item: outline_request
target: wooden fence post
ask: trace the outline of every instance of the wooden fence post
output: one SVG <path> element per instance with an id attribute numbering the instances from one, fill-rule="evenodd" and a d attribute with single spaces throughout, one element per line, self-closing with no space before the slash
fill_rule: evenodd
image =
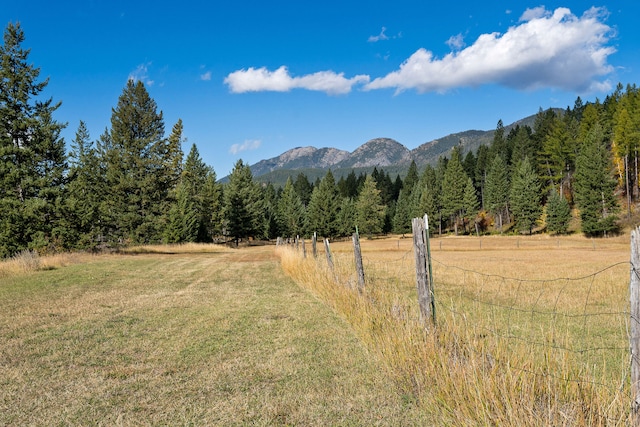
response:
<path id="1" fill-rule="evenodd" d="M 365 280 L 363 264 L 360 243 L 359 239 L 359 235 L 356 228 L 356 233 L 354 233 L 352 237 L 354 248 L 355 264 L 357 272 L 358 278 L 358 289 L 359 293 L 363 293 L 365 285 Z"/>
<path id="2" fill-rule="evenodd" d="M 327 260 L 328 265 L 336 281 L 336 283 L 338 279 L 336 274 L 332 256 L 330 250 L 329 239 L 325 238 L 324 243 Z"/>
<path id="3" fill-rule="evenodd" d="M 640 426 L 640 226 L 631 233 L 631 262 L 630 285 L 630 338 L 631 360 L 631 382 L 632 404 L 632 425 Z"/>
<path id="4" fill-rule="evenodd" d="M 432 294 L 430 291 L 430 281 L 428 271 L 428 262 L 427 258 L 428 254 L 427 247 L 426 227 L 425 222 L 422 218 L 413 218 L 412 223 L 413 241 L 416 266 L 416 276 L 419 308 L 422 320 L 433 319 L 432 300 Z"/>
<path id="5" fill-rule="evenodd" d="M 312 247 L 313 257 L 316 258 L 317 258 L 317 233 L 315 232 L 313 233 L 312 242 Z"/>
<path id="6" fill-rule="evenodd" d="M 301 242 L 303 254 L 303 258 L 306 259 L 307 255 L 306 250 L 305 240 L 303 239 L 301 239 Z"/>

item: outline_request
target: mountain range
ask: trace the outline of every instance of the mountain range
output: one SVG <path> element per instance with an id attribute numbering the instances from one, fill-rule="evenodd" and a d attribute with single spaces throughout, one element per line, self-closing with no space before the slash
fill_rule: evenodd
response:
<path id="1" fill-rule="evenodd" d="M 411 150 L 392 138 L 381 137 L 369 140 L 352 152 L 329 147 L 319 148 L 309 146 L 293 148 L 276 157 L 260 161 L 250 166 L 253 175 L 257 181 L 283 184 L 290 175 L 293 179 L 300 173 L 304 173 L 310 181 L 314 180 L 325 175 L 330 168 L 337 180 L 352 171 L 369 173 L 375 167 L 384 169 L 389 174 L 404 174 L 413 160 L 419 168 L 436 163 L 439 157 L 449 155 L 453 147 L 460 145 L 464 153 L 471 151 L 475 152 L 480 145 L 490 145 L 496 129 L 487 131 L 479 130 L 469 130 L 448 135 L 425 143 Z M 505 137 L 514 127 L 527 125 L 533 127 L 537 115 L 532 115 L 505 126 Z"/>

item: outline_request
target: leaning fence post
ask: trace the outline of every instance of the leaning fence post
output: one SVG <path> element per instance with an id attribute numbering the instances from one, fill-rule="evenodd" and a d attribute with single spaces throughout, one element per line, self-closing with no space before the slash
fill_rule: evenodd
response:
<path id="1" fill-rule="evenodd" d="M 632 404 L 632 423 L 636 426 L 640 425 L 640 227 L 637 227 L 631 234 L 630 303 L 630 338 L 631 360 L 631 382 Z"/>
<path id="2" fill-rule="evenodd" d="M 413 218 L 412 223 L 413 241 L 416 266 L 416 279 L 418 296 L 418 300 L 421 317 L 424 321 L 430 318 L 433 320 L 433 315 L 431 298 L 432 296 L 429 287 L 428 263 L 427 258 L 428 254 L 427 249 L 427 241 L 425 227 L 425 221 L 421 218 Z"/>
<path id="3" fill-rule="evenodd" d="M 327 260 L 328 265 L 337 283 L 338 279 L 337 274 L 336 274 L 332 256 L 330 250 L 329 239 L 325 238 L 324 243 Z"/>
<path id="4" fill-rule="evenodd" d="M 363 264 L 360 244 L 358 231 L 356 227 L 356 231 L 352 237 L 354 248 L 355 263 L 358 277 L 358 290 L 361 294 L 363 292 L 365 285 L 365 280 Z"/>

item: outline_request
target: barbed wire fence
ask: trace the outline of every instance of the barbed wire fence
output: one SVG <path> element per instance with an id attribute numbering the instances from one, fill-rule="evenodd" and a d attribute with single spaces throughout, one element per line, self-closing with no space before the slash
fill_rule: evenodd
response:
<path id="1" fill-rule="evenodd" d="M 324 240 L 326 260 L 317 253 L 315 234 L 313 239 L 314 257 L 319 263 L 325 263 L 336 283 L 353 287 L 363 298 L 374 288 L 384 288 L 399 295 L 389 315 L 422 323 L 425 328 L 438 328 L 441 323 L 465 332 L 464 338 L 474 343 L 465 347 L 465 351 L 476 352 L 475 356 L 486 361 L 487 366 L 520 373 L 545 381 L 553 381 L 571 387 L 594 389 L 603 400 L 618 403 L 599 415 L 604 424 L 614 424 L 621 419 L 614 407 L 627 406 L 629 414 L 626 420 L 635 425 L 640 425 L 640 270 L 640 227 L 632 232 L 630 261 L 614 263 L 593 273 L 576 277 L 561 277 L 541 280 L 486 273 L 441 261 L 430 254 L 427 218 L 414 220 L 414 250 L 400 250 L 400 243 L 392 258 L 387 251 L 383 257 L 361 252 L 357 233 L 353 235 L 354 252 L 350 261 L 348 253 L 341 253 L 342 257 L 333 255 L 328 240 Z M 624 271 L 631 272 L 628 283 L 629 297 L 625 304 L 609 295 L 621 283 L 612 283 Z M 305 248 L 305 242 L 297 238 L 290 245 Z M 421 237 L 426 247 L 419 248 Z M 418 292 L 418 305 L 414 300 Z M 287 244 L 279 239 L 278 244 Z"/>

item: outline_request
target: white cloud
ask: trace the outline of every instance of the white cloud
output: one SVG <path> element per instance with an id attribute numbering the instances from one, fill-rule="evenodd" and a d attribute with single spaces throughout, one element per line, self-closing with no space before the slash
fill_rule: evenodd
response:
<path id="1" fill-rule="evenodd" d="M 464 37 L 462 34 L 459 34 L 455 36 L 451 36 L 446 42 L 446 43 L 452 51 L 453 50 L 459 50 L 463 48 L 465 46 Z"/>
<path id="2" fill-rule="evenodd" d="M 494 32 L 480 35 L 472 45 L 465 47 L 464 36 L 460 34 L 453 36 L 446 42 L 452 52 L 439 59 L 430 51 L 424 48 L 419 49 L 401 64 L 398 70 L 373 80 L 365 74 L 347 78 L 341 73 L 322 71 L 297 77 L 291 76 L 286 65 L 270 72 L 266 67 L 242 69 L 229 74 L 224 81 L 233 93 L 268 91 L 286 92 L 295 89 L 304 89 L 324 92 L 331 95 L 347 94 L 358 84 L 365 90 L 392 88 L 397 92 L 413 89 L 419 92 L 441 92 L 460 87 L 475 87 L 487 84 L 496 84 L 522 90 L 531 90 L 548 87 L 581 92 L 610 90 L 611 84 L 606 78 L 614 69 L 607 61 L 609 56 L 616 51 L 609 43 L 615 32 L 605 22 L 608 13 L 606 9 L 593 7 L 578 17 L 565 7 L 550 11 L 542 7 L 525 10 L 516 24 L 503 33 Z M 389 39 L 384 26 L 379 36 L 370 36 L 369 41 Z"/>
<path id="3" fill-rule="evenodd" d="M 148 68 L 153 63 L 148 62 L 143 64 L 138 65 L 135 70 L 133 70 L 129 75 L 127 79 L 134 82 L 141 81 L 147 86 L 152 86 L 155 82 L 149 78 L 148 72 Z"/>
<path id="4" fill-rule="evenodd" d="M 265 67 L 239 70 L 231 73 L 224 79 L 224 83 L 228 85 L 233 93 L 268 91 L 286 92 L 298 88 L 325 92 L 331 95 L 336 95 L 349 93 L 354 85 L 369 83 L 369 76 L 359 75 L 349 79 L 344 77 L 344 73 L 336 73 L 332 71 L 323 71 L 298 77 L 292 77 L 284 65 L 274 71 L 270 71 Z"/>
<path id="5" fill-rule="evenodd" d="M 241 144 L 233 144 L 230 148 L 228 152 L 234 155 L 244 151 L 250 151 L 258 149 L 261 145 L 261 140 L 246 140 Z"/>
<path id="6" fill-rule="evenodd" d="M 604 23 L 606 9 L 591 8 L 578 18 L 565 8 L 558 8 L 553 13 L 541 7 L 527 10 L 520 19 L 519 25 L 510 27 L 505 34 L 494 33 L 481 35 L 472 45 L 462 50 L 450 53 L 440 59 L 434 57 L 433 53 L 423 48 L 417 51 L 401 65 L 399 69 L 383 77 L 375 79 L 365 86 L 367 90 L 393 88 L 398 92 L 409 89 L 415 89 L 419 92 L 437 91 L 442 92 L 456 87 L 481 85 L 495 83 L 518 89 L 534 89 L 542 87 L 553 87 L 568 90 L 586 91 L 601 89 L 609 84 L 597 79 L 612 72 L 612 68 L 607 62 L 608 56 L 615 52 L 615 48 L 607 46 L 613 30 Z"/>
<path id="7" fill-rule="evenodd" d="M 204 81 L 210 81 L 212 76 L 211 70 L 206 72 L 200 75 L 200 79 Z"/>
<path id="8" fill-rule="evenodd" d="M 539 6 L 539 7 L 527 9 L 522 15 L 519 20 L 520 22 L 524 22 L 547 17 L 551 15 L 549 11 L 548 12 L 544 6 Z"/>
<path id="9" fill-rule="evenodd" d="M 387 40 L 390 38 L 385 34 L 386 28 L 387 27 L 382 27 L 380 34 L 376 36 L 371 36 L 368 38 L 368 42 L 377 42 L 381 40 Z"/>

